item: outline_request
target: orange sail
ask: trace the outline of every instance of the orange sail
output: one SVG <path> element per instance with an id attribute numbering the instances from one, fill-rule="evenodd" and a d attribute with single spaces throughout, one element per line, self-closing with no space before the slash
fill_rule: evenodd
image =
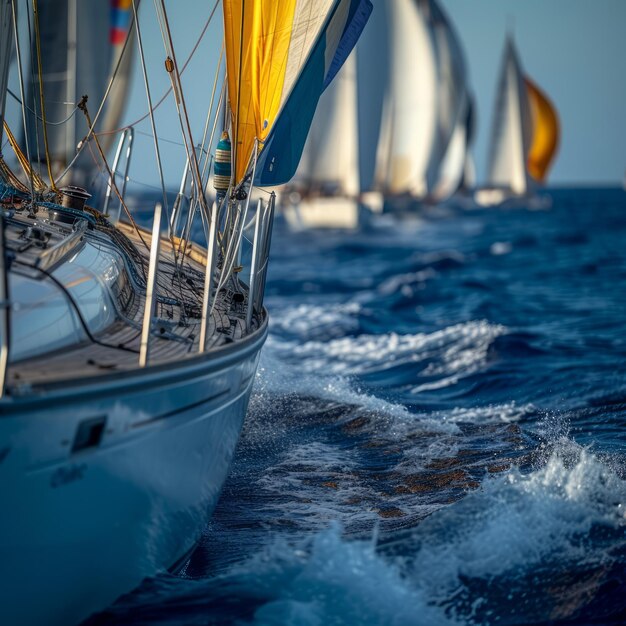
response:
<path id="1" fill-rule="evenodd" d="M 560 130 L 558 117 L 555 108 L 547 97 L 529 78 L 524 78 L 530 104 L 533 127 L 532 143 L 527 156 L 527 165 L 529 174 L 539 182 L 543 182 L 547 175 L 548 170 L 558 149 Z"/>

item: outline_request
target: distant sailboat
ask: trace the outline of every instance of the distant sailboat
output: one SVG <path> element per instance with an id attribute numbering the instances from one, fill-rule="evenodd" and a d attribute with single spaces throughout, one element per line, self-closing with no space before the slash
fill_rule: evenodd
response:
<path id="1" fill-rule="evenodd" d="M 466 64 L 461 44 L 447 16 L 436 0 L 403 1 L 387 3 L 390 40 L 389 76 L 377 155 L 375 186 L 385 197 L 387 207 L 409 209 L 422 202 L 433 203 L 444 201 L 461 187 L 467 162 L 471 135 L 468 123 L 472 104 L 468 85 Z"/>
<path id="2" fill-rule="evenodd" d="M 354 228 L 358 225 L 360 208 L 359 199 L 360 184 L 359 163 L 359 149 L 357 101 L 356 49 L 347 60 L 331 85 L 321 97 L 297 171 L 288 189 L 282 194 L 281 205 L 287 219 L 293 227 L 321 227 Z"/>
<path id="3" fill-rule="evenodd" d="M 559 135 L 559 124 L 555 108 L 544 93 L 524 75 L 512 37 L 508 36 L 506 41 L 497 92 L 487 172 L 487 185 L 475 193 L 477 203 L 483 205 L 498 205 L 516 198 L 527 199 L 533 195 L 536 184 L 544 182 L 558 147 Z"/>
<path id="4" fill-rule="evenodd" d="M 389 34 L 389 55 L 382 116 L 376 161 L 374 188 L 388 198 L 405 198 L 409 200 L 423 198 L 429 194 L 429 172 L 433 170 L 432 161 L 436 149 L 438 116 L 437 107 L 438 76 L 435 43 L 427 9 L 429 3 L 418 0 L 398 0 L 385 3 Z"/>

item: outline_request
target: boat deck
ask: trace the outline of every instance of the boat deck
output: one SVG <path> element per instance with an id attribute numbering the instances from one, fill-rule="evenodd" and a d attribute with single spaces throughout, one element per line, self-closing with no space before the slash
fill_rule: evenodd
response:
<path id="1" fill-rule="evenodd" d="M 85 341 L 66 348 L 9 364 L 7 382 L 11 394 L 18 395 L 29 392 L 38 385 L 106 374 L 115 371 L 130 371 L 138 368 L 142 318 L 145 306 L 145 277 L 148 272 L 150 233 L 125 223 L 118 224 L 115 229 L 95 213 L 97 224 L 90 217 L 91 213 L 65 224 L 51 208 L 39 207 L 36 219 L 19 211 L 6 220 L 6 246 L 19 262 L 16 266 L 44 280 L 54 274 L 54 270 L 88 241 L 92 244 L 120 248 L 127 256 L 124 261 L 127 272 L 123 272 L 116 295 L 121 313 L 118 319 L 103 332 L 89 338 L 85 332 Z M 159 364 L 180 360 L 198 353 L 202 296 L 205 268 L 205 251 L 195 244 L 189 243 L 184 258 L 174 259 L 174 246 L 169 240 L 161 238 L 155 308 L 150 343 L 149 364 Z M 215 304 L 207 324 L 206 352 L 246 336 L 245 317 L 246 288 L 231 278 L 228 285 L 214 297 Z M 259 326 L 261 321 L 255 314 L 250 331 Z M 12 315 L 20 315 L 17 309 Z"/>

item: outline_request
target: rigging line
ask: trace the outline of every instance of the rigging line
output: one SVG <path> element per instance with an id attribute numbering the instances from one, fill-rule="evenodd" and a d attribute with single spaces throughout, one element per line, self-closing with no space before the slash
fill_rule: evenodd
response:
<path id="1" fill-rule="evenodd" d="M 221 90 L 210 138 L 208 145 L 208 150 L 212 147 L 216 129 L 221 113 L 221 106 L 225 95 L 226 79 L 224 79 Z M 213 161 L 214 155 L 209 152 L 204 162 L 203 169 L 201 174 L 202 178 L 203 189 L 208 184 L 211 171 L 211 166 Z M 186 252 L 187 245 L 187 241 L 193 220 L 195 216 L 196 206 L 196 200 L 190 202 L 189 214 L 191 218 L 187 230 L 183 251 L 183 259 Z M 206 175 L 206 184 L 205 181 L 205 176 L 207 169 L 208 166 L 208 175 Z M 217 235 L 220 239 L 219 229 Z M 224 51 L 224 43 L 222 49 Z M 220 69 L 218 63 L 218 71 Z"/>
<path id="2" fill-rule="evenodd" d="M 206 142 L 209 126 L 212 110 L 213 112 L 214 101 L 221 68 L 221 66 L 225 48 L 224 41 L 222 41 L 222 46 L 221 48 L 213 84 L 210 101 L 208 109 L 201 143 L 201 147 L 204 149 Z M 205 166 L 208 159 L 213 136 L 211 136 L 211 141 L 209 144 L 208 152 L 205 152 L 206 156 L 204 165 Z M 204 176 L 204 166 L 202 175 Z M 219 109 L 219 103 L 218 105 L 218 111 Z"/>
<path id="3" fill-rule="evenodd" d="M 35 39 L 38 71 L 39 75 L 40 104 L 42 117 L 42 126 L 43 130 L 44 146 L 48 174 L 53 192 L 59 192 L 52 174 L 46 120 L 45 102 L 43 86 L 43 77 L 39 23 L 38 7 L 37 0 L 32 0 L 33 10 L 33 19 L 35 30 Z"/>
<path id="4" fill-rule="evenodd" d="M 12 7 L 13 27 L 16 52 L 16 58 L 18 71 L 21 100 L 25 100 L 24 91 L 24 85 L 21 54 L 19 39 L 17 16 L 17 9 L 16 0 L 11 0 Z M 31 161 L 30 157 L 29 136 L 27 125 L 26 114 L 24 108 L 22 108 L 22 118 L 27 155 L 27 159 L 29 166 L 27 173 L 30 180 L 31 200 L 35 200 L 35 183 L 33 170 L 30 165 Z"/>
<path id="5" fill-rule="evenodd" d="M 127 177 L 128 182 L 159 191 L 161 191 L 161 187 L 155 185 L 140 181 L 129 176 L 128 179 Z"/>
<path id="6" fill-rule="evenodd" d="M 145 90 L 148 102 L 151 127 L 153 134 L 154 146 L 159 176 L 161 184 L 163 199 L 163 203 L 166 213 L 168 226 L 170 222 L 170 217 L 161 159 L 155 121 L 151 95 L 146 66 L 141 31 L 139 24 L 136 5 L 136 0 L 132 0 L 132 6 L 135 24 L 134 24 L 137 37 L 137 43 L 140 56 L 143 77 Z"/>
<path id="7" fill-rule="evenodd" d="M 172 87 L 169 87 L 151 111 L 149 111 L 141 117 L 131 123 L 119 128 L 108 131 L 102 131 L 96 134 L 101 135 L 107 135 L 119 133 L 129 127 L 133 127 L 149 118 L 150 114 L 155 112 L 168 97 L 172 91 Z M 217 0 L 191 52 L 187 58 L 180 72 L 182 76 L 195 54 L 212 20 L 221 0 Z"/>
<path id="8" fill-rule="evenodd" d="M 171 53 L 171 58 L 166 59 L 166 68 L 169 74 L 173 87 L 176 87 L 176 106 L 180 121 L 183 138 L 186 144 L 185 148 L 192 173 L 197 182 L 196 196 L 200 199 L 201 208 L 208 220 L 209 211 L 203 187 L 190 123 L 176 56 L 168 18 L 164 0 L 160 1 L 161 12 L 159 12 L 159 0 L 154 0 L 157 15 L 165 49 Z M 174 256 L 174 261 L 178 274 L 178 250 L 173 238 L 173 234 L 170 227 L 168 233 Z M 185 125 L 181 113 L 181 105 L 184 116 Z M 179 279 L 179 286 L 182 293 L 182 286 Z M 172 66 L 168 68 L 168 59 Z M 184 133 L 186 124 L 187 135 Z M 168 213 L 168 226 L 170 222 Z M 162 27 L 165 26 L 165 33 Z M 165 36 L 167 34 L 167 42 Z"/>
<path id="9" fill-rule="evenodd" d="M 225 90 L 226 80 L 224 80 L 217 105 L 214 121 L 208 145 L 207 146 L 208 153 L 204 165 L 202 173 L 203 182 L 207 171 L 207 165 L 208 167 L 208 173 L 206 176 L 206 183 L 207 185 L 211 172 L 211 162 L 214 156 L 211 151 L 214 139 L 218 121 L 219 121 L 222 104 L 225 96 Z"/>
<path id="10" fill-rule="evenodd" d="M 151 248 L 149 248 L 139 229 L 118 188 L 107 160 L 98 138 L 94 136 L 95 142 L 109 177 L 111 186 L 115 192 L 126 214 L 134 228 L 139 238 L 148 251 Z M 83 96 L 78 106 L 83 112 L 86 118 L 89 127 L 93 127 L 91 119 L 86 104 L 87 100 L 87 96 Z"/>
<path id="11" fill-rule="evenodd" d="M 30 178 L 34 189 L 38 191 L 45 191 L 47 187 L 45 183 L 33 169 L 32 165 L 29 161 L 27 156 L 24 155 L 19 146 L 6 121 L 3 121 L 3 127 L 8 140 L 21 168 L 26 176 Z"/>
<path id="12" fill-rule="evenodd" d="M 168 46 L 171 54 L 171 60 L 173 64 L 173 71 L 168 71 L 173 85 L 175 85 L 178 97 L 176 104 L 186 145 L 187 154 L 196 183 L 197 187 L 196 192 L 200 199 L 201 207 L 207 215 L 209 211 L 205 196 L 194 142 L 185 99 L 181 81 L 168 18 L 165 6 L 164 0 L 160 0 L 160 4 L 162 15 L 159 15 L 159 23 L 160 27 L 165 26 L 165 32 L 161 30 L 165 46 L 167 51 Z M 159 0 L 154 0 L 158 15 L 159 13 Z M 185 136 L 185 129 L 183 125 L 183 116 L 187 134 Z M 165 40 L 165 33 L 167 36 L 167 43 Z M 181 106 L 183 115 L 181 118 L 181 107 Z"/>
<path id="13" fill-rule="evenodd" d="M 165 138 L 159 136 L 158 139 L 162 142 L 167 143 L 181 147 L 185 147 L 185 144 L 181 142 Z M 145 136 L 150 138 L 154 138 L 154 135 L 151 133 L 134 129 L 137 134 Z M 100 136 L 102 133 L 96 133 Z M 131 128 L 130 126 L 127 128 Z"/>
<path id="14" fill-rule="evenodd" d="M 162 190 L 163 204 L 165 208 L 167 223 L 167 234 L 172 248 L 175 271 L 175 275 L 178 279 L 178 285 L 182 300 L 182 286 L 178 264 L 177 248 L 174 243 L 171 226 L 171 218 L 168 203 L 163 172 L 153 106 L 146 66 L 141 31 L 137 15 L 136 0 L 132 0 L 132 6 L 135 17 L 135 26 L 143 76 L 148 105 L 150 112 L 150 120 L 153 136 L 153 140 L 159 176 Z M 184 305 L 182 307 L 182 313 L 186 318 L 186 313 Z M 189 155 L 187 146 L 184 147 Z M 152 241 L 150 245 L 154 245 Z"/>
<path id="15" fill-rule="evenodd" d="M 252 190 L 252 182 L 254 181 L 259 150 L 259 144 L 258 139 L 255 139 L 254 147 L 254 151 L 252 155 L 252 167 L 250 188 L 245 203 L 245 207 L 242 212 L 240 205 L 232 230 L 229 235 L 229 241 L 225 256 L 223 260 L 222 274 L 220 278 L 216 292 L 217 293 L 224 287 L 234 268 L 237 253 L 241 245 L 241 239 L 243 235 L 243 226 L 245 223 L 250 203 L 250 197 Z M 236 237 L 237 241 L 231 251 L 232 244 Z M 242 182 L 242 184 L 246 182 L 247 176 Z"/>
<path id="16" fill-rule="evenodd" d="M 36 110 L 32 109 L 26 105 L 22 103 L 21 99 L 10 89 L 7 89 L 8 94 L 19 104 L 27 109 L 31 113 L 36 116 L 39 121 L 43 121 L 43 119 Z M 75 114 L 78 110 L 78 106 L 75 106 L 71 113 L 64 120 L 57 122 L 53 122 L 47 121 L 47 126 L 60 126 L 70 121 Z"/>

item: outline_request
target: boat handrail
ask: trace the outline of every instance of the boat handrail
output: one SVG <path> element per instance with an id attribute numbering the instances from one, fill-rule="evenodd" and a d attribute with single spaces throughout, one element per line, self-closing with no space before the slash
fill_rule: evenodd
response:
<path id="1" fill-rule="evenodd" d="M 140 348 L 139 363 L 139 367 L 144 367 L 148 364 L 149 354 L 149 342 L 152 320 L 154 313 L 155 291 L 155 285 L 158 268 L 158 260 L 160 245 L 161 215 L 162 209 L 161 202 L 155 205 L 152 233 L 152 238 L 150 246 L 150 256 L 148 274 L 146 289 L 146 296 L 143 319 Z"/>
<path id="2" fill-rule="evenodd" d="M 0 211 L 0 400 L 4 395 L 9 353 L 10 331 L 9 324 L 10 306 L 8 288 L 8 275 L 6 259 L 5 232 L 5 220 L 4 215 Z"/>
<path id="3" fill-rule="evenodd" d="M 113 187 L 124 144 L 127 144 L 125 165 L 122 186 L 120 191 L 122 202 L 121 200 L 115 214 L 110 216 L 109 219 L 112 223 L 118 223 L 121 214 L 122 203 L 125 199 L 126 188 L 129 176 L 129 171 L 132 153 L 135 132 L 133 127 L 127 127 L 121 134 L 115 154 L 111 169 L 111 174 L 108 179 L 104 202 L 102 210 L 103 214 L 107 215 Z"/>

